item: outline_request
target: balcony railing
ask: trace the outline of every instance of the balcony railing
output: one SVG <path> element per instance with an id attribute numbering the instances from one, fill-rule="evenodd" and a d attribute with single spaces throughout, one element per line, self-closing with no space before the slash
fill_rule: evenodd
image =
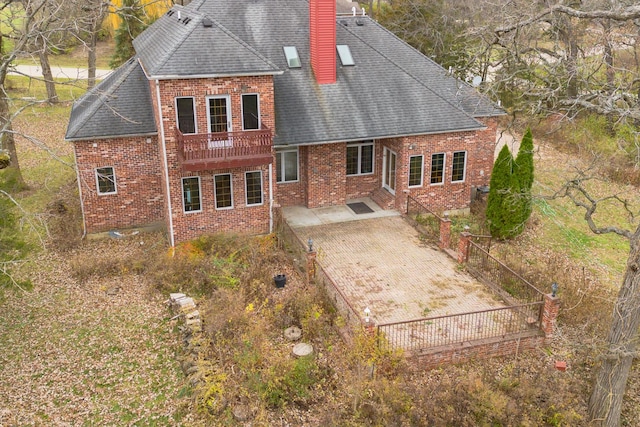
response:
<path id="1" fill-rule="evenodd" d="M 176 129 L 176 138 L 178 146 L 178 157 L 184 171 L 197 171 L 269 164 L 273 162 L 272 147 L 272 134 L 271 130 L 263 126 L 262 130 L 200 134 L 189 134 L 185 135 Z"/>

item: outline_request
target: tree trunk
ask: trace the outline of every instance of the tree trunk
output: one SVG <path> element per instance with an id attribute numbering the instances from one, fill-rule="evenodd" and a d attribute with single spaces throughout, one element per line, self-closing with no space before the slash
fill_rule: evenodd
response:
<path id="1" fill-rule="evenodd" d="M 94 87 L 96 83 L 96 64 L 97 34 L 97 30 L 92 30 L 90 37 L 88 53 L 88 79 L 87 86 L 89 90 Z"/>
<path id="2" fill-rule="evenodd" d="M 56 91 L 55 82 L 52 73 L 46 49 L 46 45 L 43 44 L 39 50 L 39 57 L 42 70 L 43 77 L 45 84 L 47 92 L 48 102 L 54 104 L 58 102 L 58 96 Z"/>
<path id="3" fill-rule="evenodd" d="M 609 427 L 619 426 L 623 398 L 631 366 L 637 351 L 638 331 L 640 324 L 640 225 L 630 239 L 630 253 L 623 282 L 616 301 L 613 313 L 613 318 L 607 344 L 608 348 L 598 372 L 594 388 L 589 403 L 589 416 L 594 426 Z"/>
<path id="4" fill-rule="evenodd" d="M 26 184 L 22 175 L 18 160 L 14 137 L 10 120 L 11 115 L 9 110 L 9 106 L 7 100 L 4 85 L 0 85 L 0 129 L 2 129 L 0 136 L 0 148 L 7 150 L 10 158 L 10 164 L 3 172 L 8 179 L 6 180 L 10 187 L 8 191 L 20 191 L 27 188 Z"/>

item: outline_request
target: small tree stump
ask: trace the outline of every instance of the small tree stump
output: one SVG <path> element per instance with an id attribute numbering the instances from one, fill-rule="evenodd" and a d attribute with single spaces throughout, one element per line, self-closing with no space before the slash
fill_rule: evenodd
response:
<path id="1" fill-rule="evenodd" d="M 293 348 L 292 352 L 293 356 L 298 358 L 301 357 L 307 356 L 313 353 L 313 348 L 311 344 L 305 343 L 297 343 Z"/>
<path id="2" fill-rule="evenodd" d="M 292 341 L 296 341 L 300 339 L 302 333 L 301 329 L 296 326 L 292 326 L 290 327 L 285 329 L 284 331 L 284 335 L 287 340 Z"/>

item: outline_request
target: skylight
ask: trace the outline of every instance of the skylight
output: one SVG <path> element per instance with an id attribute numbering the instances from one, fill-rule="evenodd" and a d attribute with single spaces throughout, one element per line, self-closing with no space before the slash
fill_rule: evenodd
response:
<path id="1" fill-rule="evenodd" d="M 355 63 L 351 53 L 348 45 L 337 45 L 337 49 L 340 59 L 341 62 L 343 66 L 351 66 L 355 65 Z"/>
<path id="2" fill-rule="evenodd" d="M 301 62 L 297 50 L 295 46 L 283 46 L 284 52 L 289 68 L 301 68 Z"/>

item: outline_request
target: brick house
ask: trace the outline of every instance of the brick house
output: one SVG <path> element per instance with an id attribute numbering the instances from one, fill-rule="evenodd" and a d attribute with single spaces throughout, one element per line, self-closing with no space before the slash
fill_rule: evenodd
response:
<path id="1" fill-rule="evenodd" d="M 437 209 L 454 210 L 469 208 L 472 189 L 489 183 L 496 137 L 497 117 L 505 113 L 472 88 L 414 49 L 348 4 L 346 14 L 337 13 L 336 0 L 194 0 L 186 6 L 176 5 L 134 40 L 136 55 L 74 104 L 66 136 L 74 147 L 85 231 L 91 233 L 158 223 L 166 227 L 172 244 L 217 231 L 268 233 L 273 227 L 273 207 L 300 205 L 311 208 L 346 204 L 349 199 L 368 197 L 385 209 L 403 209 L 408 193 Z"/>

